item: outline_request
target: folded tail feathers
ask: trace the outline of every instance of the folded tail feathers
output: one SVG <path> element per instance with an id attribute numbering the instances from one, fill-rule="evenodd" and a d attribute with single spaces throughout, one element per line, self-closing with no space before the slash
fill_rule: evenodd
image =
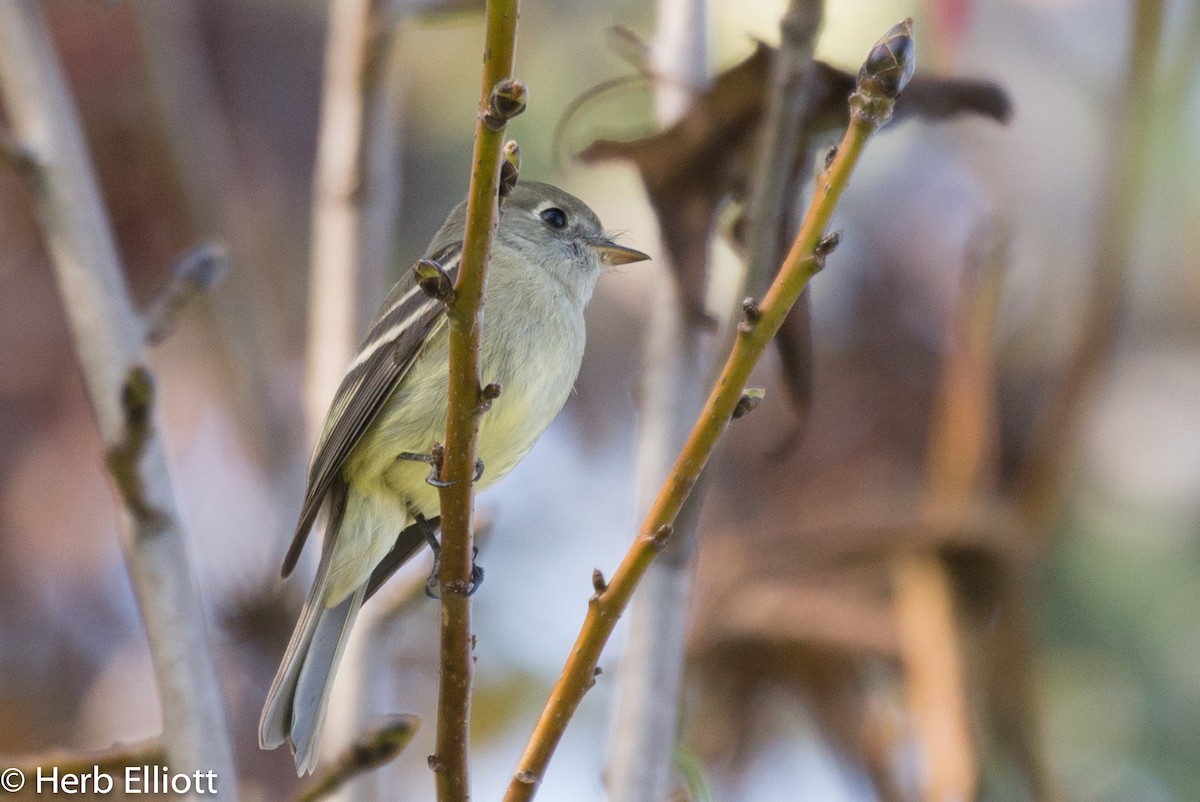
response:
<path id="1" fill-rule="evenodd" d="M 335 489 L 330 499 L 330 513 L 321 558 L 313 584 L 267 697 L 260 720 L 259 740 L 262 748 L 273 749 L 287 742 L 291 746 L 299 775 L 313 772 L 317 762 L 319 744 L 334 679 L 355 620 L 364 601 L 403 564 L 425 545 L 427 528 L 432 532 L 439 522 L 438 518 L 408 525 L 396 536 L 391 549 L 382 559 L 368 553 L 366 559 L 378 563 L 361 584 L 333 595 L 336 563 L 334 548 L 339 536 L 357 533 L 342 531 L 351 489 L 343 485 Z M 342 595 L 347 594 L 331 607 L 326 604 Z"/>
<path id="2" fill-rule="evenodd" d="M 324 607 L 324 587 L 318 575 L 267 698 L 260 721 L 260 747 L 270 750 L 290 741 L 299 775 L 311 773 L 316 766 L 320 736 L 328 705 L 334 677 L 366 590 L 366 584 L 333 608 Z"/>
<path id="3" fill-rule="evenodd" d="M 291 706 L 291 727 L 290 734 L 298 775 L 311 774 L 316 767 L 320 740 L 332 690 L 334 676 L 346 647 L 353 624 L 361 607 L 365 592 L 365 585 L 333 608 L 322 608 L 317 618 L 312 637 L 298 674 Z"/>
<path id="4" fill-rule="evenodd" d="M 266 699 L 260 720 L 259 740 L 261 749 L 273 749 L 290 741 L 295 758 L 298 774 L 309 773 L 315 768 L 320 731 L 329 697 L 329 689 L 349 633 L 365 594 L 366 584 L 333 608 L 326 607 L 325 601 L 335 546 L 346 508 L 347 488 L 340 484 L 332 489 L 329 499 L 329 518 L 321 557 L 311 589 Z"/>

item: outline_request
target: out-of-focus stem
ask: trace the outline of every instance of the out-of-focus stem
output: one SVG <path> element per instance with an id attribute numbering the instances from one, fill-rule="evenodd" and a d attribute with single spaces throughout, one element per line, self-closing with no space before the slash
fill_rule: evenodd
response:
<path id="1" fill-rule="evenodd" d="M 978 769 L 968 705 L 965 660 L 951 576 L 940 555 L 923 551 L 899 555 L 892 562 L 896 615 L 908 710 L 914 727 L 922 770 L 922 798 L 928 802 L 950 802 L 975 798 Z M 925 517 L 941 526 L 966 526 L 971 505 L 996 436 L 992 342 L 1001 279 L 1008 254 L 996 231 L 980 231 L 972 245 L 977 257 L 968 265 L 959 302 L 959 311 L 952 322 L 938 400 L 929 436 Z"/>
<path id="2" fill-rule="evenodd" d="M 336 757 L 329 768 L 316 779 L 312 787 L 301 795 L 300 802 L 316 802 L 330 797 L 356 776 L 385 764 L 394 758 L 408 745 L 416 731 L 420 719 L 411 715 L 401 715 L 384 725 L 365 733 L 341 754 Z"/>
<path id="3" fill-rule="evenodd" d="M 1082 409 L 1110 361 L 1125 317 L 1127 271 L 1132 257 L 1132 238 L 1144 185 L 1143 167 L 1151 122 L 1155 118 L 1153 85 L 1158 62 L 1164 10 L 1162 0 L 1138 0 L 1133 4 L 1134 14 L 1130 57 L 1123 84 L 1114 95 L 1115 104 L 1107 118 L 1110 145 L 1103 149 L 1110 169 L 1106 177 L 1095 245 L 1094 272 L 1077 347 L 1067 366 L 1061 384 L 1035 424 L 1030 443 L 1033 450 L 1022 476 L 1021 498 L 1025 513 L 1033 525 L 1048 529 L 1054 526 L 1080 430 Z"/>
<path id="4" fill-rule="evenodd" d="M 926 802 L 967 802 L 975 798 L 976 766 L 966 699 L 964 663 L 950 575 L 938 556 L 921 553 L 896 556 L 891 563 L 895 611 L 904 676 L 906 703 L 916 738 L 919 756 L 921 797 Z"/>
<path id="5" fill-rule="evenodd" d="M 228 246 L 230 266 L 222 291 L 211 295 L 211 328 L 221 351 L 220 364 L 227 373 L 230 396 L 243 437 L 276 486 L 276 494 L 294 503 L 295 483 L 303 481 L 303 459 L 296 447 L 295 411 L 274 403 L 270 370 L 263 370 L 286 348 L 280 311 L 277 261 L 287 256 L 263 232 L 262 216 L 244 213 L 252 204 L 245 182 L 237 172 L 238 154 L 213 76 L 212 64 L 203 49 L 203 32 L 194 0 L 165 3 L 142 0 L 132 4 L 148 78 L 190 223 L 201 238 L 217 238 Z M 279 527 L 278 538 L 291 537 L 291 528 Z"/>
<path id="6" fill-rule="evenodd" d="M 398 197 L 397 114 L 390 97 L 399 88 L 386 77 L 394 31 L 390 23 L 388 0 L 330 0 L 313 201 L 313 237 L 310 268 L 306 406 L 309 442 L 317 440 L 330 401 L 354 352 L 364 319 L 370 314 L 382 288 Z"/>
<path id="7" fill-rule="evenodd" d="M 634 802 L 658 802 L 670 796 L 673 754 L 677 738 L 679 699 L 685 647 L 685 622 L 693 575 L 691 568 L 697 516 L 690 515 L 676 522 L 675 533 L 662 559 L 650 568 L 630 606 L 628 636 L 619 671 L 620 683 L 607 781 L 610 798 Z M 646 335 L 639 397 L 640 419 L 637 460 L 639 511 L 644 515 L 672 465 L 703 399 L 703 354 L 698 329 L 685 313 L 676 287 L 669 283 L 652 309 Z M 660 126 L 667 127 L 678 119 L 692 102 L 689 90 L 698 90 L 707 80 L 707 17 L 705 0 L 661 0 L 658 9 L 658 28 L 653 53 L 655 72 L 664 77 L 657 90 L 656 104 Z"/>
<path id="8" fill-rule="evenodd" d="M 737 294 L 738 302 L 744 297 L 759 297 L 768 287 L 786 244 L 786 228 L 795 222 L 784 217 L 784 210 L 791 207 L 786 201 L 786 192 L 796 189 L 792 177 L 792 165 L 801 139 L 806 99 L 802 90 L 804 74 L 812 60 L 814 40 L 821 21 L 823 4 L 818 0 L 792 0 L 781 21 L 781 42 L 773 62 L 770 90 L 767 94 L 762 140 L 758 150 L 747 213 L 746 237 L 747 269 L 741 292 Z"/>
<path id="9" fill-rule="evenodd" d="M 0 5 L 0 86 L 14 134 L 37 165 L 31 182 L 63 304 L 79 355 L 83 375 L 120 505 L 117 517 L 126 560 L 146 628 L 163 715 L 163 744 L 173 772 L 217 772 L 219 798 L 237 798 L 237 780 L 227 729 L 224 705 L 206 630 L 203 601 L 181 527 L 163 445 L 155 426 L 153 379 L 141 363 L 145 328 L 131 304 L 111 231 L 77 117 L 36 0 L 8 0 Z"/>

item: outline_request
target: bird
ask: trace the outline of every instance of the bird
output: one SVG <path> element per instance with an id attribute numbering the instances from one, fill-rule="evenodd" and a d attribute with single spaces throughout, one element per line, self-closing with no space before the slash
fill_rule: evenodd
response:
<path id="1" fill-rule="evenodd" d="M 414 269 L 400 278 L 378 309 L 333 399 L 311 461 L 298 523 L 281 571 L 284 579 L 293 571 L 309 534 L 323 516 L 324 538 L 316 576 L 264 704 L 259 727 L 260 748 L 270 749 L 289 743 L 299 777 L 314 770 L 335 672 L 361 604 L 399 567 L 434 539 L 440 505 L 427 457 L 446 434 L 449 332 L 445 303 L 424 290 Z M 481 340 L 481 368 L 484 385 L 495 383 L 503 390 L 480 419 L 476 451 L 482 467 L 475 489 L 483 490 L 507 474 L 527 453 L 563 407 L 577 377 L 585 345 L 584 311 L 600 276 L 607 268 L 649 260 L 648 254 L 616 243 L 584 201 L 550 184 L 521 180 L 502 201 L 488 275 Z M 428 246 L 423 260 L 434 262 L 452 281 L 458 274 L 467 212 L 465 200 L 452 210 Z"/>

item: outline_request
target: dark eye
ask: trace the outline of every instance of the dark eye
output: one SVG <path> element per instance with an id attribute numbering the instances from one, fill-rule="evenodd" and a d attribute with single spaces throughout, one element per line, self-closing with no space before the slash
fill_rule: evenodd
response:
<path id="1" fill-rule="evenodd" d="M 567 218 L 566 214 L 562 209 L 555 207 L 544 209 L 540 214 L 541 219 L 545 222 L 552 228 L 561 230 L 565 228 L 567 224 Z"/>

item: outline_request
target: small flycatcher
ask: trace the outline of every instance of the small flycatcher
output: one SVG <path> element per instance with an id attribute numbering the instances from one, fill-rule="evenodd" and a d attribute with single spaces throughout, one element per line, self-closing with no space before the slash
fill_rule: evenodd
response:
<path id="1" fill-rule="evenodd" d="M 260 745 L 268 750 L 290 741 L 299 774 L 310 773 L 317 763 L 318 744 L 336 669 L 358 611 L 365 598 L 424 545 L 440 508 L 437 490 L 426 481 L 430 467 L 412 457 L 429 454 L 446 432 L 449 333 L 443 303 L 425 294 L 410 270 L 393 288 L 376 315 L 333 400 L 309 470 L 307 489 L 294 539 L 284 561 L 283 576 L 291 573 L 320 511 L 326 511 L 324 543 L 316 577 L 267 698 L 260 722 Z M 576 197 L 545 183 L 520 182 L 504 202 L 493 248 L 481 350 L 484 383 L 498 383 L 504 390 L 480 420 L 477 452 L 485 468 L 477 488 L 482 489 L 503 477 L 523 458 L 564 405 L 580 369 L 585 339 L 584 310 L 604 267 L 647 260 L 647 254 L 613 243 L 593 211 Z M 437 263 L 453 278 L 457 275 L 466 217 L 465 201 L 452 211 L 428 247 L 425 258 Z"/>

